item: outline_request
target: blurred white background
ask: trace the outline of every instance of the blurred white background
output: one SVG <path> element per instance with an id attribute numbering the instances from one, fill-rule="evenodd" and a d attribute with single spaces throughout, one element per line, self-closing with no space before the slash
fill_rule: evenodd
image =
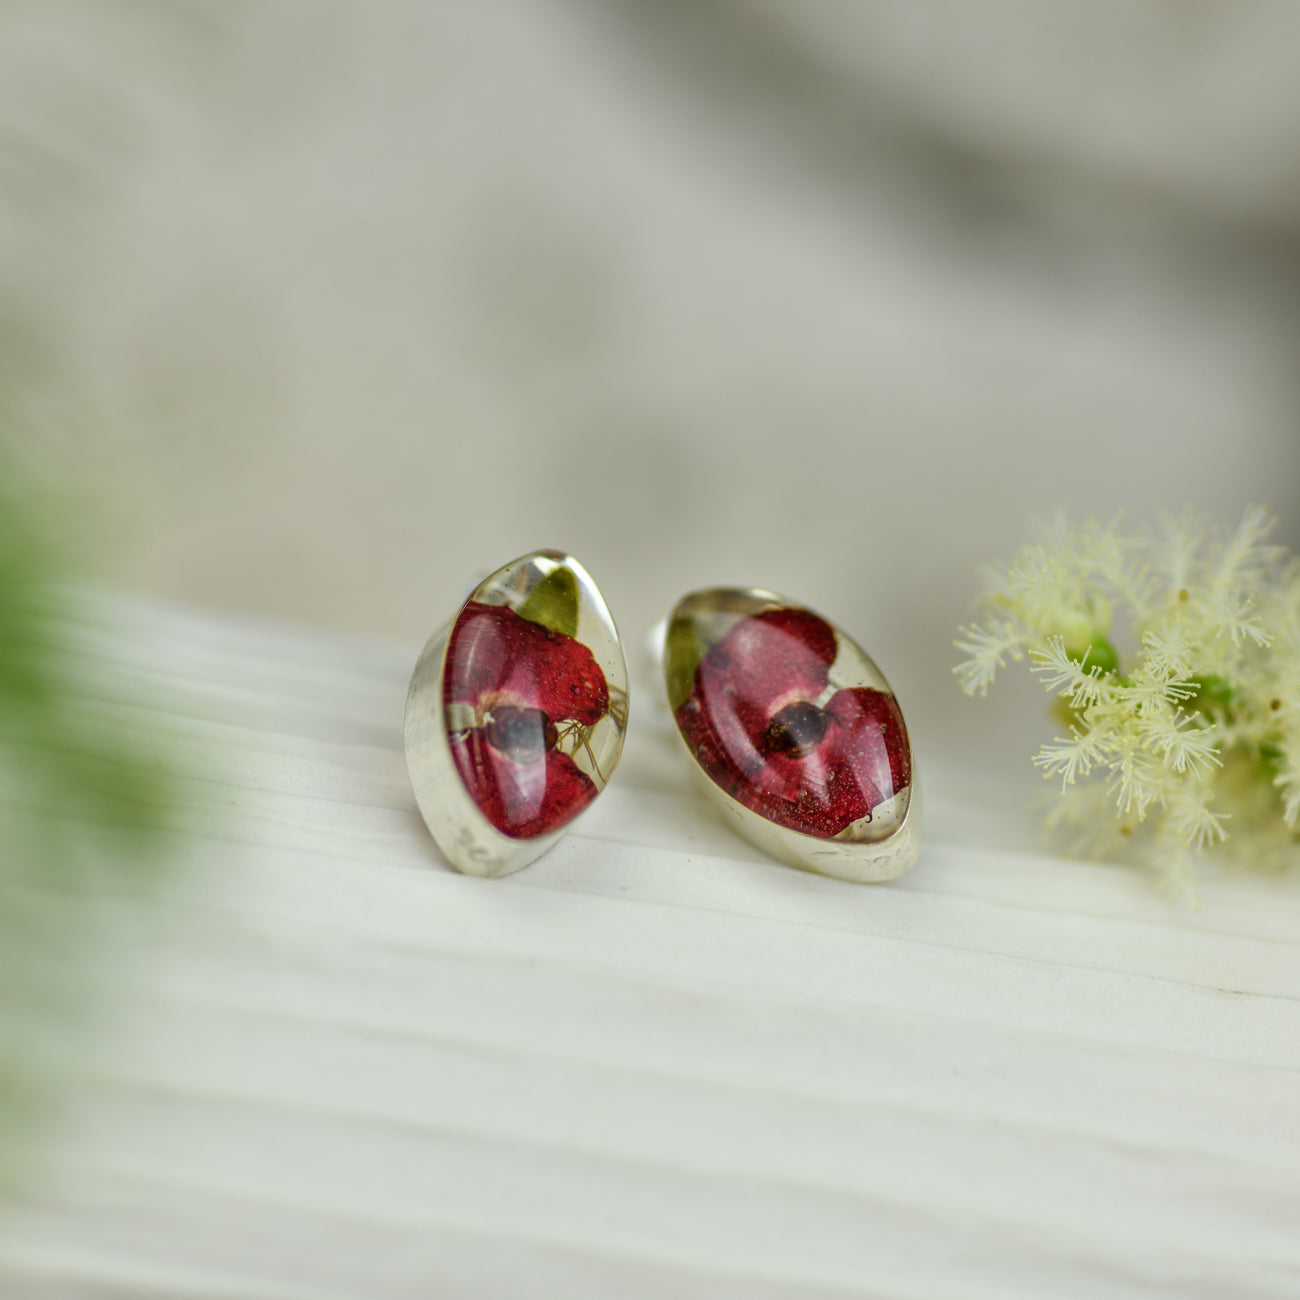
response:
<path id="1" fill-rule="evenodd" d="M 185 3 L 30 0 L 0 10 L 0 118 L 11 180 L 0 240 L 12 400 L 22 409 L 27 459 L 106 500 L 101 576 L 164 597 L 409 640 L 414 651 L 478 574 L 539 545 L 572 549 L 596 576 L 630 643 L 693 585 L 761 583 L 822 608 L 862 640 L 894 681 L 919 741 L 975 754 L 1008 714 L 962 702 L 951 677 L 951 636 L 975 590 L 972 567 L 1017 545 L 1026 513 L 1060 505 L 1103 516 L 1193 505 L 1230 519 L 1254 499 L 1274 506 L 1295 544 L 1300 431 L 1300 10 L 1287 3 L 863 3 L 750 0 Z"/>

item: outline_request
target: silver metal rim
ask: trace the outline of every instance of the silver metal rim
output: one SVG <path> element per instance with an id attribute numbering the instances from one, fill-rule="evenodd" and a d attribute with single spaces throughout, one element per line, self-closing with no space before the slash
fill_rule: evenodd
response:
<path id="1" fill-rule="evenodd" d="M 404 739 L 408 773 L 420 812 L 438 848 L 456 871 L 480 877 L 499 877 L 513 873 L 538 859 L 572 828 L 583 814 L 550 834 L 519 840 L 503 834 L 485 818 L 463 783 L 452 756 L 443 711 L 443 683 L 450 632 L 456 621 L 454 617 L 435 632 L 419 656 L 408 687 L 404 724 Z M 495 572 L 500 573 L 534 557 L 545 557 L 571 566 L 598 594 L 597 586 L 576 559 L 561 552 L 545 550 L 522 556 Z M 602 600 L 602 607 L 617 640 L 617 630 Z"/>
<path id="2" fill-rule="evenodd" d="M 698 762 L 673 719 L 672 729 L 692 771 L 695 787 L 739 835 L 777 860 L 799 869 L 858 883 L 879 883 L 899 877 L 914 865 L 920 852 L 923 820 L 920 784 L 914 749 L 912 753 L 912 781 L 908 807 L 901 822 L 887 837 L 869 841 L 822 839 L 778 825 L 736 800 L 710 778 Z M 663 668 L 663 635 L 672 615 L 651 633 L 649 648 L 658 661 L 659 690 L 671 717 Z M 774 599 L 792 607 L 808 608 L 762 588 L 742 589 L 758 598 Z M 835 623 L 836 635 L 848 635 Z"/>

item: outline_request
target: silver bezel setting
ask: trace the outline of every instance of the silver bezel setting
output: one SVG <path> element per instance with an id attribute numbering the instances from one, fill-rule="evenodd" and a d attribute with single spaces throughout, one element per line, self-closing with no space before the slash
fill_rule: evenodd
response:
<path id="1" fill-rule="evenodd" d="M 920 784 L 914 749 L 912 753 L 912 780 L 908 805 L 901 822 L 887 835 L 875 840 L 822 839 L 779 825 L 735 800 L 703 770 L 672 716 L 663 664 L 664 635 L 677 609 L 655 631 L 652 649 L 658 662 L 661 696 L 669 711 L 672 731 L 686 756 L 697 788 L 737 834 L 779 861 L 802 870 L 857 883 L 879 883 L 899 877 L 915 864 L 920 850 L 923 822 Z M 704 594 L 740 595 L 805 610 L 802 604 L 761 588 L 719 588 L 689 593 L 681 601 Z M 853 638 L 849 638 L 893 694 L 885 676 Z M 838 625 L 827 620 L 840 638 L 849 636 Z"/>
<path id="2" fill-rule="evenodd" d="M 573 557 L 559 551 L 543 550 L 529 553 L 500 568 L 475 588 L 453 617 L 433 634 L 417 660 L 408 689 L 403 727 L 408 773 L 419 810 L 438 848 L 458 872 L 481 877 L 499 877 L 513 873 L 538 859 L 572 827 L 582 814 L 548 834 L 521 840 L 504 835 L 483 815 L 462 780 L 453 760 L 443 708 L 443 684 L 450 633 L 461 611 L 473 596 L 501 575 L 540 560 L 552 567 L 560 563 L 574 570 L 601 621 L 607 624 L 622 657 L 622 646 L 613 620 L 591 576 Z M 626 689 L 626 668 L 624 663 L 622 688 Z"/>

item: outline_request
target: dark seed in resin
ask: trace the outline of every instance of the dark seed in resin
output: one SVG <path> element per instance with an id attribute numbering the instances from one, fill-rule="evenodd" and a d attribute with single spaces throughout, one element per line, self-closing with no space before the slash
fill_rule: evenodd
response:
<path id="1" fill-rule="evenodd" d="M 881 838 L 905 816 L 912 778 L 910 745 L 901 713 L 881 674 L 857 646 L 812 611 L 792 606 L 775 606 L 756 597 L 747 608 L 744 594 L 723 591 L 686 599 L 677 609 L 666 640 L 666 681 L 691 687 L 674 714 L 681 734 L 703 771 L 735 800 L 779 825 L 816 837 Z M 673 652 L 684 645 L 699 655 L 692 666 L 673 661 Z"/>
<path id="2" fill-rule="evenodd" d="M 589 648 L 577 638 L 524 617 L 513 608 L 470 600 L 463 609 L 449 637 L 444 674 L 444 713 L 453 761 L 469 794 L 493 827 L 509 837 L 525 839 L 555 831 L 576 816 L 596 795 L 597 785 L 575 760 L 570 739 L 561 745 L 561 724 L 567 736 L 588 734 L 608 713 L 610 697 L 607 680 Z"/>
<path id="3" fill-rule="evenodd" d="M 764 743 L 768 753 L 781 753 L 793 758 L 803 758 L 812 753 L 824 737 L 828 724 L 826 716 L 816 705 L 805 701 L 796 701 L 779 710 L 772 718 L 764 735 Z"/>

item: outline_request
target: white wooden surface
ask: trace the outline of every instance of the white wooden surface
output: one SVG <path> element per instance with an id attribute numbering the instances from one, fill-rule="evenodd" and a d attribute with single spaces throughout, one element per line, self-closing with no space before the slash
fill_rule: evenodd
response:
<path id="1" fill-rule="evenodd" d="M 1207 882 L 1195 912 L 1126 870 L 1044 857 L 1003 781 L 944 770 L 941 755 L 921 754 L 931 832 L 917 869 L 892 886 L 856 887 L 772 865 L 710 820 L 636 697 L 624 766 L 580 827 L 540 863 L 502 882 L 461 878 L 442 866 L 414 811 L 400 748 L 405 678 L 418 648 L 347 643 L 167 610 L 110 603 L 111 630 L 82 629 L 110 693 L 145 692 L 132 716 L 142 733 L 170 738 L 199 779 L 181 817 L 192 836 L 168 914 L 102 977 L 116 1009 L 115 1029 L 89 1056 L 44 1183 L 0 1224 L 0 1292 L 7 1297 L 778 1297 L 1300 1296 L 1300 910 L 1296 882 L 1240 877 Z"/>

